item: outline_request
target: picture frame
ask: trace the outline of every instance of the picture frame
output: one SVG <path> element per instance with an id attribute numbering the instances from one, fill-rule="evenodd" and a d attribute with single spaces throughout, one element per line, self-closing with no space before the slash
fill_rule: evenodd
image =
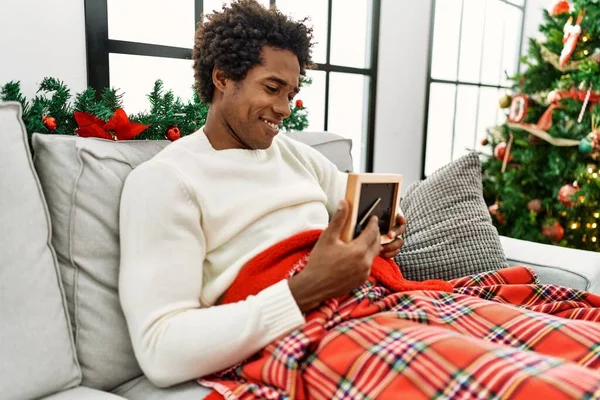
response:
<path id="1" fill-rule="evenodd" d="M 399 205 L 399 199 L 403 179 L 402 175 L 394 174 L 366 173 L 349 173 L 345 197 L 351 211 L 342 232 L 342 240 L 349 242 L 359 235 L 367 224 L 371 216 L 376 215 L 379 219 L 379 228 L 382 238 L 382 244 L 394 240 L 387 237 L 387 233 L 394 227 Z"/>

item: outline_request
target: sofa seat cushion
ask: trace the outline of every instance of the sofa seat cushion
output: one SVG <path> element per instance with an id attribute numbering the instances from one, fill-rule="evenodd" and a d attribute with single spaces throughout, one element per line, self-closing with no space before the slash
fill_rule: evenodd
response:
<path id="1" fill-rule="evenodd" d="M 501 242 L 510 265 L 523 265 L 531 267 L 537 274 L 541 283 L 558 285 L 600 294 L 600 253 L 567 248 L 531 242 L 501 236 Z"/>
<path id="2" fill-rule="evenodd" d="M 49 396 L 42 399 L 43 400 L 124 400 L 126 399 L 115 394 L 84 387 L 78 387 L 73 389 L 72 389 Z"/>
<path id="3" fill-rule="evenodd" d="M 55 255 L 51 242 L 50 220 L 45 200 L 32 161 L 26 132 L 21 119 L 22 111 L 19 103 L 0 103 L 0 136 L 3 140 L 0 149 L 0 260 L 0 399 L 34 399 L 77 386 L 82 378 L 75 354 L 64 296 Z"/>
<path id="4" fill-rule="evenodd" d="M 214 391 L 204 387 L 193 381 L 188 382 L 168 388 L 159 388 L 155 386 L 145 377 L 140 377 L 124 384 L 112 392 L 130 400 L 202 400 Z"/>

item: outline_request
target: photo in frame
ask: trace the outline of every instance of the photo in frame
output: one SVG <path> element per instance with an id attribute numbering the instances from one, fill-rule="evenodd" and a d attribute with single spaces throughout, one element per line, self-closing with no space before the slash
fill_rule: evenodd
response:
<path id="1" fill-rule="evenodd" d="M 349 242 L 358 236 L 367 225 L 370 217 L 374 215 L 379 218 L 379 230 L 382 237 L 382 244 L 391 241 L 386 235 L 395 226 L 395 217 L 398 213 L 398 205 L 402 182 L 402 175 L 392 174 L 366 173 L 349 173 L 345 198 L 349 206 L 350 212 L 342 233 L 342 240 Z"/>

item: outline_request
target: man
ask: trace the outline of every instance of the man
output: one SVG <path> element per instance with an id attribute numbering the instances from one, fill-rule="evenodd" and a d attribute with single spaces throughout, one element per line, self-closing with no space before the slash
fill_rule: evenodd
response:
<path id="1" fill-rule="evenodd" d="M 339 236 L 348 213 L 347 205 L 343 200 L 347 177 L 317 151 L 279 134 L 278 127 L 290 113 L 290 103 L 298 92 L 299 80 L 311 63 L 312 31 L 302 22 L 294 22 L 278 12 L 267 10 L 253 0 L 242 0 L 209 17 L 209 21 L 199 26 L 194 47 L 194 69 L 197 88 L 202 100 L 211 104 L 206 124 L 201 130 L 172 144 L 153 159 L 134 170 L 128 178 L 123 193 L 121 211 L 121 235 L 122 257 L 119 289 L 135 352 L 143 371 L 157 386 L 168 386 L 217 372 L 242 361 L 271 342 L 305 323 L 303 314 L 327 299 L 346 294 L 366 282 L 375 256 L 393 257 L 402 245 L 401 234 L 406 230 L 403 218 L 397 217 L 398 226 L 389 234 L 391 242 L 381 246 L 376 217 L 372 219 L 359 237 L 350 243 L 344 243 Z M 219 306 L 219 300 L 248 261 L 264 250 L 298 233 L 315 229 L 324 229 L 303 270 L 288 281 L 284 279 L 246 300 Z"/>

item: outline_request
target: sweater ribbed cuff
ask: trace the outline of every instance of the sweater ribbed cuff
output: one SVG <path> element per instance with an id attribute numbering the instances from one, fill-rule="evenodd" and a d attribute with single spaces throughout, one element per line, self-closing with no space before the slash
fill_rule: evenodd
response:
<path id="1" fill-rule="evenodd" d="M 257 296 L 261 303 L 261 308 L 264 320 L 272 340 L 286 334 L 299 327 L 305 323 L 305 319 L 298 306 L 292 294 L 287 280 L 283 280 L 259 292 Z"/>

